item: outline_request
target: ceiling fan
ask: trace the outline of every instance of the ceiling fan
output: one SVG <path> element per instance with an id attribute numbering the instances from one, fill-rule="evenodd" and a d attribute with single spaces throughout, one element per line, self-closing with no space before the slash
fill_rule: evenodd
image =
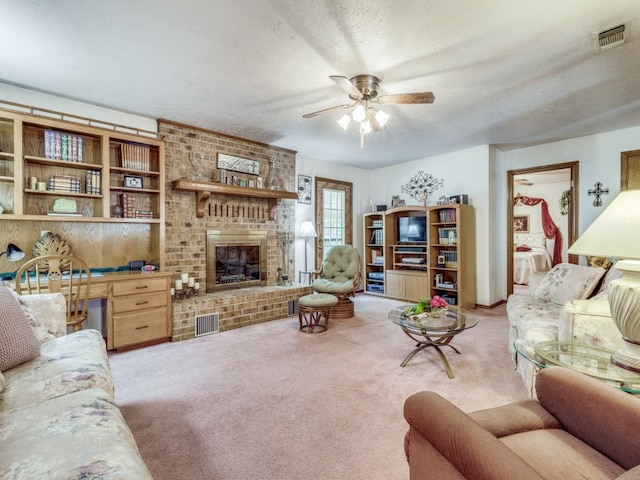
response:
<path id="1" fill-rule="evenodd" d="M 530 186 L 534 185 L 534 183 L 525 178 L 521 178 L 523 179 L 518 179 L 514 180 L 514 183 L 518 185 Z"/>
<path id="2" fill-rule="evenodd" d="M 343 115 L 338 121 L 341 127 L 346 130 L 352 119 L 360 124 L 361 149 L 363 146 L 363 135 L 372 131 L 379 131 L 387 122 L 390 116 L 385 112 L 374 108 L 369 104 L 376 103 L 383 105 L 394 104 L 432 104 L 435 98 L 432 92 L 409 93 L 378 96 L 378 91 L 381 81 L 373 75 L 362 74 L 349 78 L 342 76 L 329 76 L 343 91 L 345 91 L 353 103 L 340 105 L 303 115 L 303 118 L 312 118 L 324 114 L 340 110 L 353 108 L 352 113 Z"/>

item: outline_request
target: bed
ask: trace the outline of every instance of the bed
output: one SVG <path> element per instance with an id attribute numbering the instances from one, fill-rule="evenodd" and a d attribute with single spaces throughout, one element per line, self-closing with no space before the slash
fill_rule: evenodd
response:
<path id="1" fill-rule="evenodd" d="M 552 266 L 552 258 L 546 248 L 546 238 L 543 232 L 538 233 L 522 234 L 514 234 L 514 243 L 515 247 L 514 256 L 514 283 L 524 285 L 528 285 L 531 273 L 550 270 Z"/>

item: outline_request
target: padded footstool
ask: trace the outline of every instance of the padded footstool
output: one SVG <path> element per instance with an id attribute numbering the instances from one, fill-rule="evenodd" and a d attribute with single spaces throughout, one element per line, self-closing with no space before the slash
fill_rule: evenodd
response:
<path id="1" fill-rule="evenodd" d="M 329 320 L 331 307 L 337 304 L 339 300 L 332 294 L 314 293 L 301 297 L 298 302 L 300 331 L 307 333 L 320 333 L 326 330 Z"/>

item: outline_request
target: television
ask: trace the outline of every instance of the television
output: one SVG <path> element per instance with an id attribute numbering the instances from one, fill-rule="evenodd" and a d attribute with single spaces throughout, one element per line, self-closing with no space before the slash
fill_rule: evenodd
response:
<path id="1" fill-rule="evenodd" d="M 423 244 L 427 242 L 426 216 L 422 215 L 418 216 L 405 216 L 397 218 L 397 232 L 398 244 Z"/>

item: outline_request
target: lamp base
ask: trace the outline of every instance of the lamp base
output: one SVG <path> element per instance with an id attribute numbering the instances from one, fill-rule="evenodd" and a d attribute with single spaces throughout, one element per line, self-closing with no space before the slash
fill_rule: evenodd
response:
<path id="1" fill-rule="evenodd" d="M 613 364 L 624 369 L 638 373 L 640 373 L 640 343 L 624 338 L 625 344 L 621 349 L 613 353 L 611 357 L 611 360 Z"/>
<path id="2" fill-rule="evenodd" d="M 621 332 L 624 343 L 621 349 L 612 354 L 611 360 L 615 365 L 631 371 L 640 373 L 640 261 L 620 260 L 612 267 L 623 271 L 623 276 L 619 279 L 612 281 L 608 288 L 608 296 L 612 317 L 617 327 Z"/>

